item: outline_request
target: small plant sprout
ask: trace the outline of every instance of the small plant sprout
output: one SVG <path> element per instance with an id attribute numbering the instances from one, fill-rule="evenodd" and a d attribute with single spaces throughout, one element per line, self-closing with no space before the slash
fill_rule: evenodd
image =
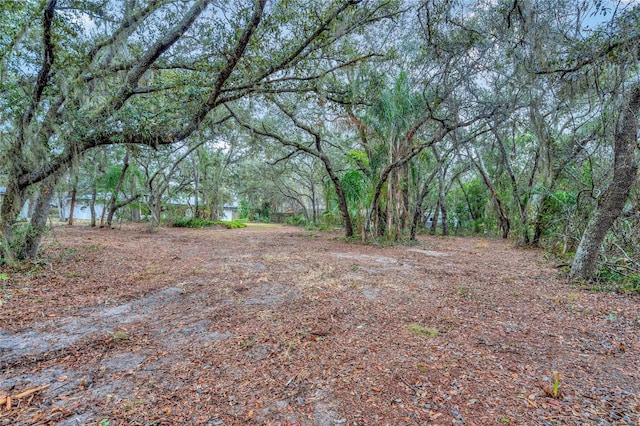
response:
<path id="1" fill-rule="evenodd" d="M 464 287 L 460 287 L 458 290 L 458 294 L 463 297 L 469 296 L 470 295 L 470 291 L 469 289 Z"/>
<path id="2" fill-rule="evenodd" d="M 547 386 L 542 386 L 545 393 L 550 397 L 554 399 L 562 399 L 561 380 L 561 374 L 557 371 L 553 371 L 552 376 L 552 381 L 551 385 Z"/>
<path id="3" fill-rule="evenodd" d="M 253 335 L 248 338 L 243 339 L 239 344 L 241 350 L 246 350 L 250 348 L 255 344 L 257 340 L 257 335 Z"/>
<path id="4" fill-rule="evenodd" d="M 560 395 L 560 376 L 559 372 L 555 371 L 554 370 L 553 376 L 552 397 L 557 399 Z"/>

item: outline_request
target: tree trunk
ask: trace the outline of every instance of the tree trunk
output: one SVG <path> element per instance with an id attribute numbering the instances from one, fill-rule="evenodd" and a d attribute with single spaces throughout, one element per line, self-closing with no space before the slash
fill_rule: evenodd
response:
<path id="1" fill-rule="evenodd" d="M 199 189 L 200 174 L 198 168 L 198 164 L 194 158 L 193 162 L 194 172 L 194 217 L 200 218 L 201 214 L 200 209 L 199 197 L 200 187 Z M 213 209 L 212 207 L 211 217 L 213 218 Z M 203 219 L 205 216 L 203 213 Z"/>
<path id="2" fill-rule="evenodd" d="M 68 226 L 73 226 L 74 211 L 76 202 L 77 192 L 78 179 L 77 174 L 74 178 L 73 185 L 71 193 L 70 206 L 68 221 Z"/>
<path id="3" fill-rule="evenodd" d="M 219 218 L 219 208 L 218 210 L 220 196 L 219 195 L 219 189 L 220 189 L 219 185 L 216 185 L 211 195 L 210 196 L 210 204 L 209 202 L 210 208 L 210 220 L 218 220 Z"/>
<path id="4" fill-rule="evenodd" d="M 18 257 L 22 260 L 36 258 L 40 244 L 46 225 L 50 204 L 55 192 L 55 178 L 51 177 L 43 181 L 40 194 L 37 200 L 31 220 L 29 228 L 26 234 L 24 244 Z"/>
<path id="5" fill-rule="evenodd" d="M 439 203 L 440 205 L 441 220 L 442 226 L 442 235 L 444 236 L 448 236 L 449 234 L 448 221 L 448 214 L 447 207 L 444 195 L 444 193 L 441 194 L 441 199 Z"/>
<path id="6" fill-rule="evenodd" d="M 439 200 L 438 198 L 439 211 L 441 215 L 442 231 L 442 235 L 446 236 L 449 234 L 448 229 L 448 222 L 446 200 L 445 187 L 445 183 L 444 181 L 447 169 L 442 163 L 439 168 L 438 176 Z"/>
<path id="7" fill-rule="evenodd" d="M 432 235 L 436 235 L 437 229 L 437 224 L 439 220 L 440 206 L 439 197 L 434 210 L 434 212 L 431 216 L 432 220 L 430 230 L 430 234 Z"/>
<path id="8" fill-rule="evenodd" d="M 97 187 L 95 181 L 92 184 L 92 190 L 90 204 L 90 208 L 91 220 L 90 227 L 95 227 L 96 225 L 96 211 L 95 206 L 97 195 Z"/>
<path id="9" fill-rule="evenodd" d="M 401 180 L 400 184 L 401 194 L 401 213 L 400 230 L 402 234 L 406 231 L 407 223 L 409 219 L 409 167 L 405 164 L 401 169 Z"/>
<path id="10" fill-rule="evenodd" d="M 592 279 L 603 240 L 616 219 L 620 216 L 623 210 L 631 189 L 637 180 L 638 165 L 635 159 L 635 151 L 638 135 L 638 111 L 640 107 L 640 86 L 635 86 L 630 94 L 628 103 L 619 117 L 614 138 L 614 151 L 613 179 L 600 201 L 584 232 L 572 264 L 570 275 L 575 279 Z"/>
<path id="11" fill-rule="evenodd" d="M 345 228 L 345 237 L 349 238 L 353 236 L 353 225 L 349 213 L 345 195 L 341 183 L 332 166 L 328 157 L 322 153 L 319 157 L 320 157 L 333 184 L 338 198 L 339 207 Z"/>
<path id="12" fill-rule="evenodd" d="M 530 240 L 529 236 L 528 221 L 527 208 L 522 199 L 517 182 L 506 148 L 505 144 L 495 125 L 491 127 L 499 146 L 505 168 L 508 174 L 512 188 L 513 196 L 517 204 L 521 222 L 523 243 L 528 246 Z"/>
<path id="13" fill-rule="evenodd" d="M 457 179 L 457 181 L 463 194 L 467 207 L 469 214 L 469 219 L 473 221 L 475 221 L 477 218 L 474 213 L 472 204 L 467 191 L 465 189 L 463 183 L 459 180 L 461 179 Z"/>
<path id="14" fill-rule="evenodd" d="M 547 216 L 548 212 L 547 202 L 548 196 L 546 193 L 542 198 L 540 202 L 538 211 L 534 225 L 534 234 L 533 238 L 531 242 L 532 246 L 539 247 L 542 234 L 545 228 L 545 217 Z"/>
<path id="15" fill-rule="evenodd" d="M 36 197 L 32 195 L 26 199 L 23 205 L 23 209 L 24 208 L 24 204 L 28 203 L 27 216 L 30 219 L 33 215 L 34 210 L 35 206 Z"/>
<path id="16" fill-rule="evenodd" d="M 58 218 L 60 222 L 65 222 L 68 218 L 66 212 L 66 205 L 65 200 L 66 194 L 63 192 L 56 192 L 57 200 L 58 210 Z M 33 210 L 39 194 L 35 197 L 31 197 L 29 201 L 30 203 L 29 213 L 28 216 L 29 218 L 33 216 Z"/>
<path id="17" fill-rule="evenodd" d="M 387 166 L 380 175 L 380 179 L 375 187 L 370 208 L 368 209 L 364 227 L 365 232 L 368 232 L 373 221 L 373 233 L 374 237 L 384 235 L 386 219 L 385 211 L 381 208 L 380 203 L 383 187 L 390 178 L 391 174 L 395 169 L 404 165 L 410 161 L 414 157 L 427 148 L 428 144 L 425 144 L 413 149 L 410 153 L 397 161 Z M 442 139 L 439 137 L 431 142 Z M 390 199 L 389 194 L 387 194 L 387 198 Z"/>
<path id="18" fill-rule="evenodd" d="M 161 222 L 162 208 L 162 198 L 164 191 L 160 192 L 159 188 L 157 193 L 151 192 L 150 198 L 152 199 L 151 213 L 152 217 L 151 225 L 152 229 L 155 226 L 160 226 Z"/>
<path id="19" fill-rule="evenodd" d="M 106 206 L 103 205 L 103 208 L 101 213 L 100 222 L 100 228 L 103 228 L 105 225 L 105 217 L 107 210 Z"/>
<path id="20" fill-rule="evenodd" d="M 396 174 L 392 171 L 388 179 L 387 184 L 387 200 L 385 212 L 386 214 L 386 218 L 385 233 L 389 239 L 393 237 L 392 231 L 393 218 L 394 216 L 393 211 L 393 204 L 395 200 L 394 187 L 393 183 Z"/>
<path id="21" fill-rule="evenodd" d="M 10 265 L 14 264 L 16 259 L 16 253 L 20 249 L 15 247 L 13 229 L 13 225 L 22 207 L 25 191 L 20 189 L 10 181 L 6 188 L 6 193 L 2 200 L 2 205 L 0 211 L 0 223 L 2 235 L 1 245 L 3 261 Z"/>
<path id="22" fill-rule="evenodd" d="M 423 208 L 422 208 L 424 200 L 429 191 L 429 187 L 436 174 L 435 170 L 427 179 L 418 195 L 416 202 L 416 206 L 414 212 L 410 233 L 410 240 L 415 242 L 417 230 L 422 218 L 423 214 Z"/>
<path id="23" fill-rule="evenodd" d="M 317 206 L 316 193 L 315 186 L 312 181 L 311 186 L 311 197 L 312 217 L 312 222 L 315 226 L 317 223 L 318 208 Z"/>
<path id="24" fill-rule="evenodd" d="M 119 178 L 118 182 L 110 200 L 109 207 L 109 211 L 107 216 L 106 225 L 110 228 L 112 224 L 113 217 L 117 209 L 122 206 L 117 202 L 119 192 L 121 191 L 128 167 L 129 167 L 129 155 L 128 150 L 125 154 L 123 161 L 123 166 Z"/>
<path id="25" fill-rule="evenodd" d="M 494 185 L 487 171 L 481 156 L 476 152 L 476 156 L 470 155 L 471 158 L 482 177 L 485 184 L 489 190 L 491 195 L 494 206 L 498 215 L 499 227 L 502 231 L 502 237 L 507 239 L 510 231 L 510 223 Z"/>

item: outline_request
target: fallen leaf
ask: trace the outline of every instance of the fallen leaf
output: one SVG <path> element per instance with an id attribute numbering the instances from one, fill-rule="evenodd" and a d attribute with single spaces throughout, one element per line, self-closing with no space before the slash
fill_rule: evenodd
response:
<path id="1" fill-rule="evenodd" d="M 51 384 L 46 384 L 41 386 L 27 390 L 19 394 L 13 396 L 12 398 L 16 399 L 20 399 L 30 395 L 38 391 L 48 388 Z"/>
<path id="2" fill-rule="evenodd" d="M 550 399 L 546 402 L 550 405 L 557 407 L 561 407 L 563 405 L 562 402 L 558 401 L 554 399 Z"/>

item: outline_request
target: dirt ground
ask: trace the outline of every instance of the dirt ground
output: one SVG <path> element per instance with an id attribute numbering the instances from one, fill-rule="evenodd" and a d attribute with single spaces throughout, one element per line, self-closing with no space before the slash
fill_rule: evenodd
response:
<path id="1" fill-rule="evenodd" d="M 640 299 L 636 296 L 587 291 L 567 282 L 540 251 L 519 249 L 502 240 L 422 236 L 418 245 L 385 247 L 345 242 L 337 235 L 279 226 L 256 226 L 235 230 L 161 229 L 151 234 L 144 225 L 126 225 L 114 230 L 58 226 L 47 236 L 43 261 L 1 273 L 0 292 L 0 425 L 343 425 L 640 425 Z"/>

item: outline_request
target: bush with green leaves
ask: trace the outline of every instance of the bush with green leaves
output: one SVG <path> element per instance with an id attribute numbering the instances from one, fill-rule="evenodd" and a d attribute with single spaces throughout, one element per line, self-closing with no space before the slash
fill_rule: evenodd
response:
<path id="1" fill-rule="evenodd" d="M 295 215 L 287 218 L 285 223 L 288 225 L 298 226 L 303 227 L 307 225 L 307 221 L 304 215 Z"/>
<path id="2" fill-rule="evenodd" d="M 245 222 L 236 220 L 231 220 L 233 221 L 218 221 L 218 224 L 227 228 L 228 229 L 235 229 L 246 228 L 247 226 Z"/>
<path id="3" fill-rule="evenodd" d="M 193 217 L 195 218 L 178 218 L 173 220 L 172 225 L 173 227 L 188 228 L 199 229 L 208 227 L 221 226 L 225 227 L 228 229 L 235 229 L 244 228 L 248 225 L 242 222 L 237 220 L 227 221 L 214 221 L 206 219 L 199 218 Z"/>
<path id="4" fill-rule="evenodd" d="M 17 249 L 20 247 L 24 247 L 24 243 L 27 239 L 30 233 L 36 232 L 32 226 L 27 222 L 20 222 L 13 225 L 12 231 L 14 238 L 10 246 L 15 253 L 17 253 L 17 257 L 21 259 L 25 258 L 25 253 Z M 0 265 L 4 264 L 5 260 L 2 256 L 3 251 L 2 249 L 2 245 L 5 242 L 0 242 Z M 46 226 L 43 232 L 45 234 L 49 232 L 50 228 Z"/>
<path id="5" fill-rule="evenodd" d="M 623 265 L 603 265 L 597 272 L 597 277 L 602 283 L 605 290 L 613 289 L 625 292 L 640 292 L 640 274 L 635 272 L 631 272 Z"/>

